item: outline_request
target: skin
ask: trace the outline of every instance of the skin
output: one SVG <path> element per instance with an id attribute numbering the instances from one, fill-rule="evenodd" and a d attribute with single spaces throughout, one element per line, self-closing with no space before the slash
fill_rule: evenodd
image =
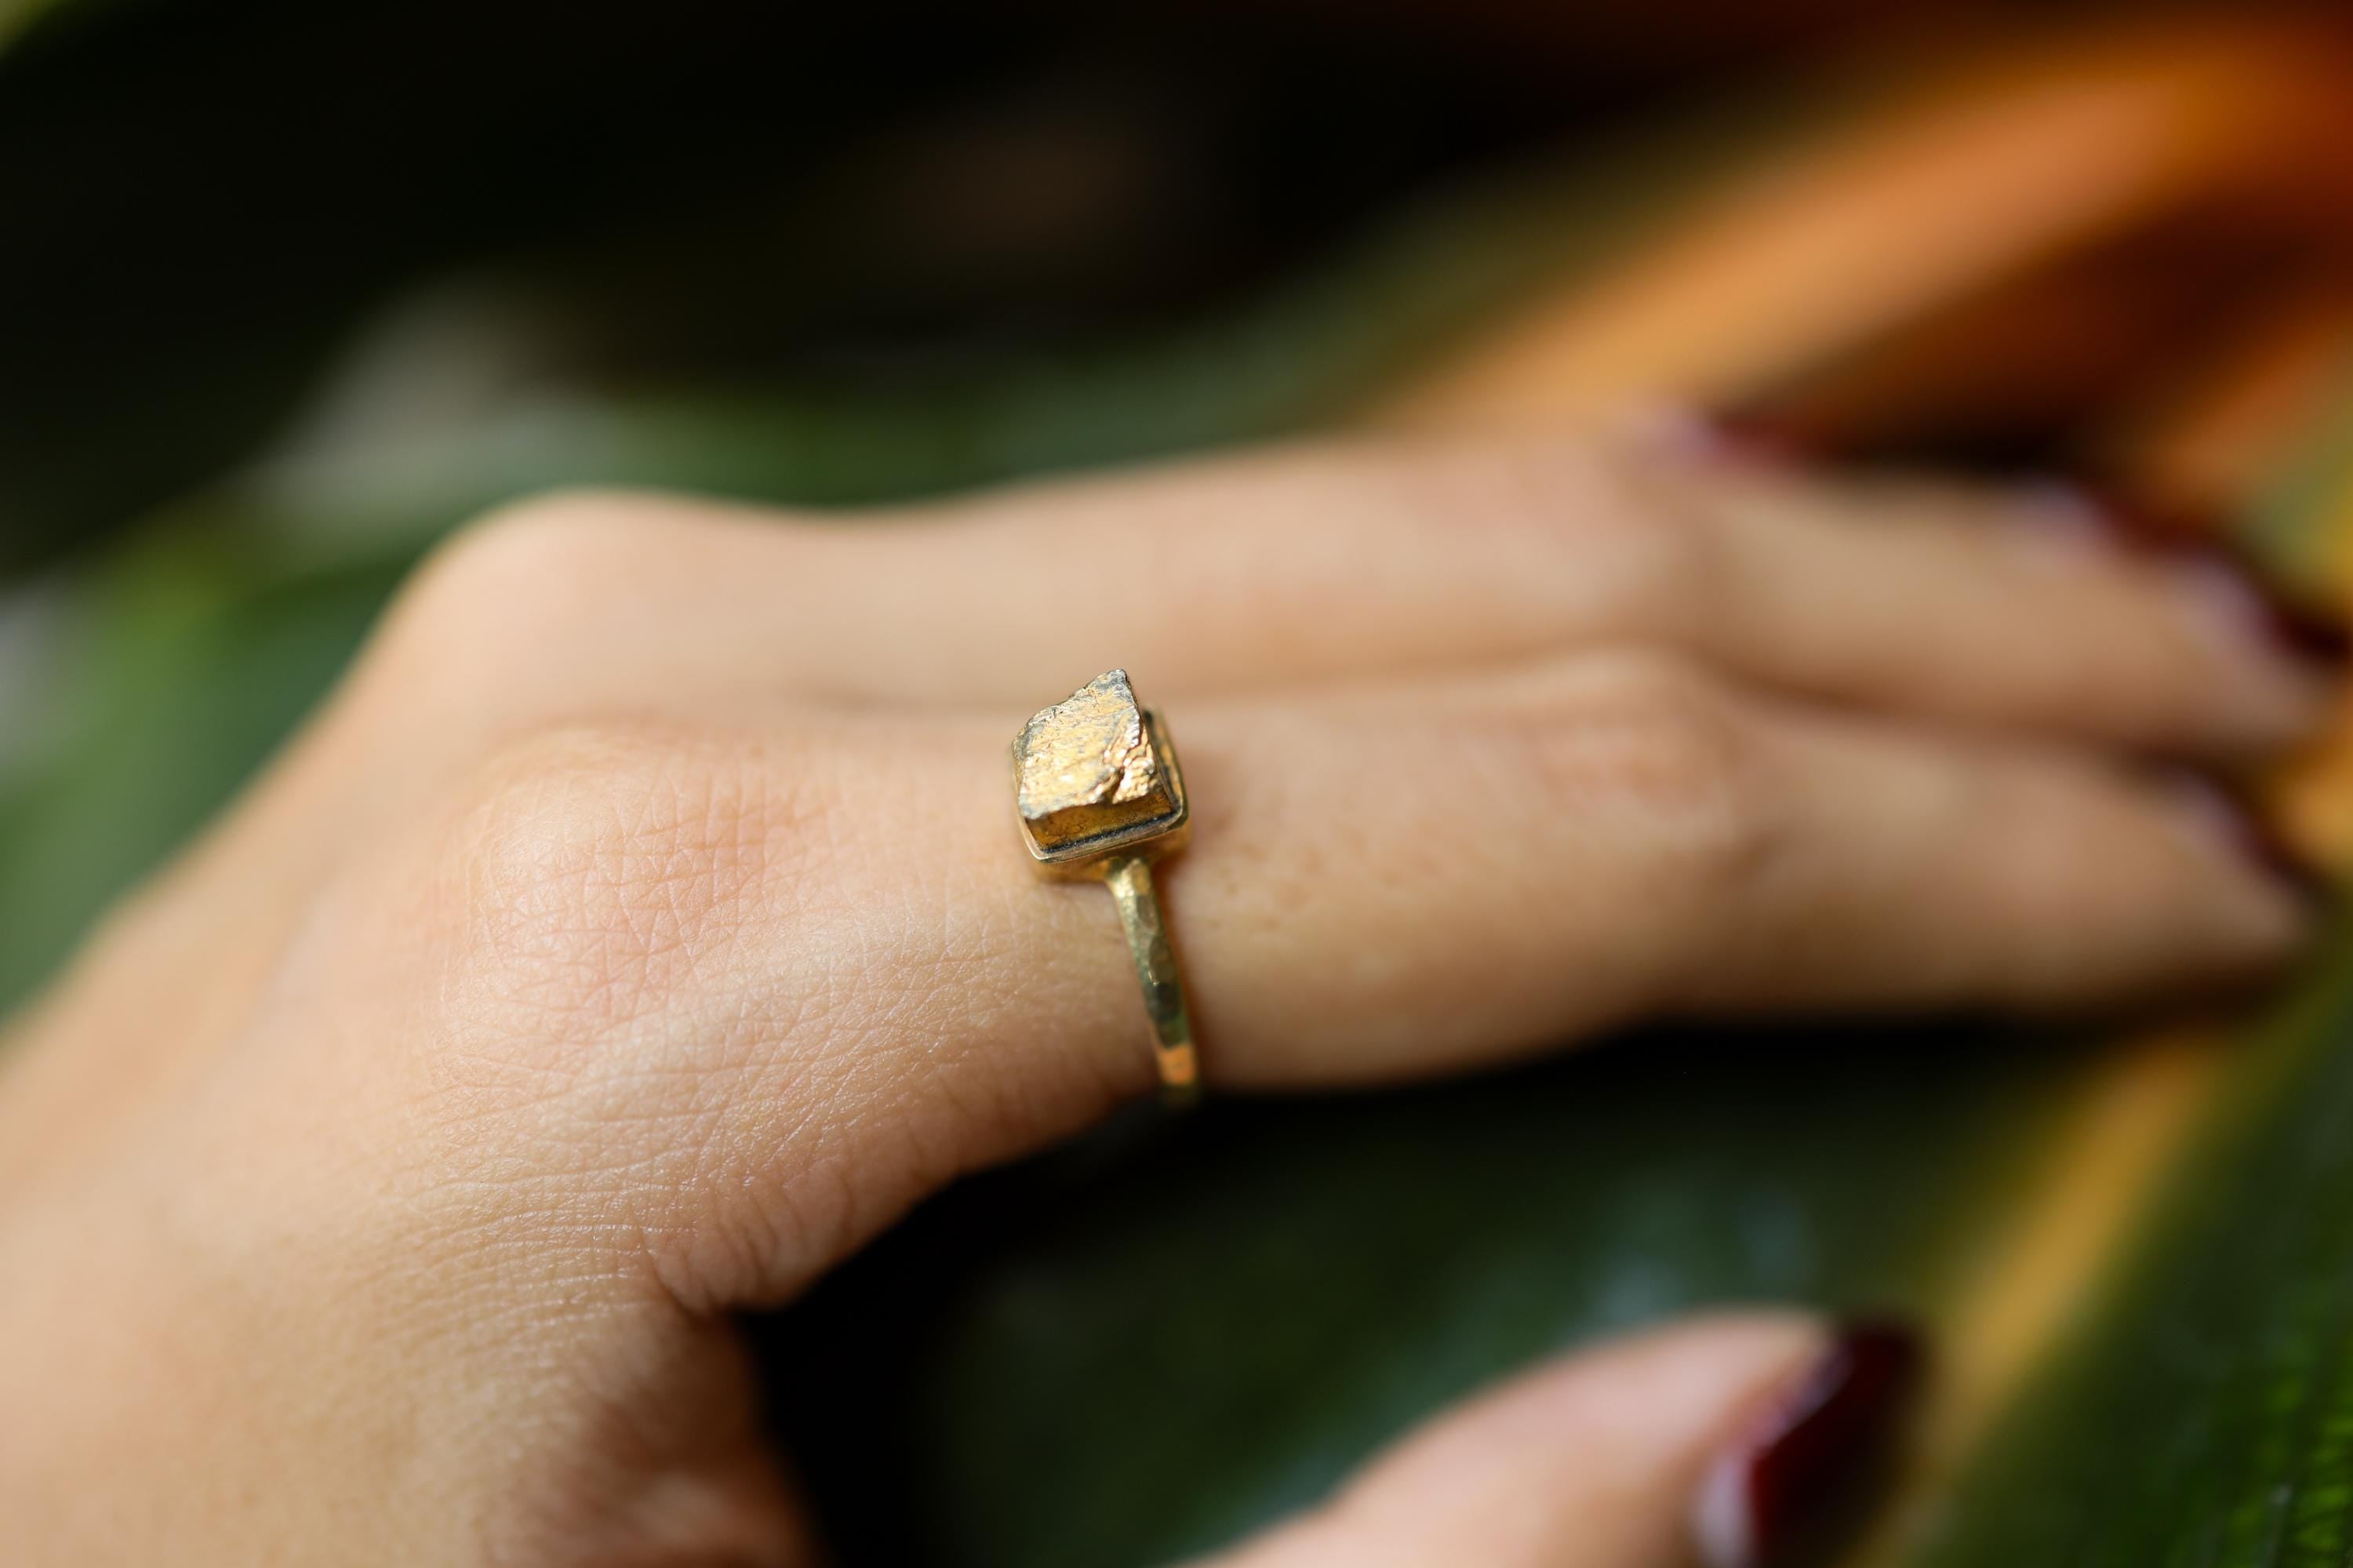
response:
<path id="1" fill-rule="evenodd" d="M 1400 1081 L 1511 1061 L 1644 1017 L 1847 1007 L 2080 1007 L 2251 978 L 2295 950 L 2311 912 L 2137 755 L 2246 761 L 2305 736 L 2329 696 L 2208 577 L 2099 547 L 2071 502 L 1925 482 L 1835 482 L 1602 439 L 1485 447 L 1321 448 L 1011 492 L 843 525 L 647 495 L 557 495 L 470 528 L 419 573 L 337 695 L 221 824 L 101 930 L 0 1054 L 0 1497 L 13 1563 L 797 1563 L 820 1559 L 754 1420 L 732 1309 L 786 1300 L 944 1182 L 1070 1133 L 1152 1086 L 1134 979 L 1102 891 L 1036 882 L 1013 832 L 1004 747 L 1025 715 L 1114 663 L 1171 716 L 1196 806 L 1194 845 L 1162 874 L 1213 1088 L 1232 1092 Z M 1672 1326 L 1530 1372 L 1409 1439 L 1326 1506 L 1232 1552 L 1251 1568 L 1451 1561 L 1557 1568 L 1685 1563 L 1698 1479 L 1825 1343 L 1803 1314 L 1761 1311 Z"/>

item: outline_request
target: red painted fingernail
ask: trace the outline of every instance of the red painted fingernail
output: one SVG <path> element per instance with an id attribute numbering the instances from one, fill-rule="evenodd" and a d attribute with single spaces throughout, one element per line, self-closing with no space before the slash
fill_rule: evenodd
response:
<path id="1" fill-rule="evenodd" d="M 2293 604 L 2265 586 L 2256 567 L 2241 554 L 2221 544 L 2211 542 L 2175 552 L 2176 569 L 2224 616 L 2237 622 L 2246 632 L 2300 662 L 2326 667 L 2342 666 L 2348 652 L 2346 631 L 2340 623 L 2306 607 Z"/>
<path id="2" fill-rule="evenodd" d="M 2142 554 L 2168 555 L 2202 550 L 2229 533 L 2229 522 L 2219 514 L 2186 508 L 2159 506 L 2116 487 L 2064 480 L 2058 487 L 2078 498 L 2104 533 L 2120 548 Z"/>
<path id="3" fill-rule="evenodd" d="M 2253 864 L 2309 901 L 2323 901 L 2332 889 L 2327 874 L 2296 850 L 2256 803 L 2237 788 L 2210 776 L 2185 771 L 2172 775 L 2169 784 L 2175 794 L 2200 815 L 2213 833 Z"/>
<path id="4" fill-rule="evenodd" d="M 1831 1546 L 1857 1520 L 1859 1508 L 1886 1478 L 1887 1463 L 1920 1378 L 1924 1359 L 1920 1339 L 1907 1329 L 1889 1323 L 1862 1323 L 1840 1330 L 1822 1355 L 1756 1414 L 1710 1466 L 1694 1507 L 1692 1530 L 1701 1558 L 1711 1568 L 1782 1568 Z"/>
<path id="5" fill-rule="evenodd" d="M 2253 572 L 2242 562 L 2235 565 L 2242 581 L 2256 585 L 2256 606 L 2262 627 L 2274 644 L 2309 663 L 2339 670 L 2353 661 L 2353 639 L 2342 619 L 2312 606 L 2290 600 L 2274 592 L 2264 592 Z"/>
<path id="6" fill-rule="evenodd" d="M 2272 587 L 2258 564 L 2232 543 L 2229 524 L 2216 515 L 2158 508 L 2116 493 L 2062 482 L 2036 487 L 2036 495 L 2048 502 L 2048 514 L 2126 551 L 2168 561 L 2219 607 L 2259 638 L 2300 662 L 2328 667 L 2343 666 L 2353 657 L 2353 641 L 2342 620 L 2310 605 L 2291 600 Z"/>
<path id="7" fill-rule="evenodd" d="M 1746 461 L 1791 467 L 1819 463 L 1829 456 L 1829 444 L 1820 430 L 1810 429 L 1797 419 L 1756 406 L 1703 410 L 1698 417 L 1704 421 L 1721 450 Z"/>

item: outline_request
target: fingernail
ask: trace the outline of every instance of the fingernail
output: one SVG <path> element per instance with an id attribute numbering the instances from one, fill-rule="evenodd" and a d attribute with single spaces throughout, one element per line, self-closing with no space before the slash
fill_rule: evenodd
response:
<path id="1" fill-rule="evenodd" d="M 1755 406 L 1705 410 L 1702 416 L 1714 431 L 1721 449 L 1747 461 L 1784 467 L 1799 467 L 1821 463 L 1831 455 L 1825 433 L 1788 416 Z"/>
<path id="2" fill-rule="evenodd" d="M 1920 1339 L 1908 1329 L 1887 1323 L 1859 1323 L 1838 1331 L 1822 1355 L 1759 1410 L 1709 1466 L 1694 1508 L 1694 1543 L 1707 1568 L 1782 1568 L 1828 1548 L 1857 1520 L 1859 1507 L 1885 1478 L 1888 1459 L 1918 1383 L 1924 1359 Z"/>
<path id="3" fill-rule="evenodd" d="M 2120 489 L 2068 479 L 2043 482 L 2030 488 L 2047 495 L 2065 497 L 2115 546 L 2128 553 L 2164 556 L 2201 549 L 2229 532 L 2227 521 L 2217 515 L 2179 508 L 2159 507 Z"/>
<path id="4" fill-rule="evenodd" d="M 2067 480 L 2052 478 L 2027 481 L 2014 487 L 2015 516 L 2025 525 L 2070 541 L 2104 549 L 2116 549 L 2124 546 L 2110 511 L 2095 493 Z"/>
<path id="5" fill-rule="evenodd" d="M 2268 585 L 2259 565 L 2231 543 L 2229 524 L 2219 517 L 2179 510 L 2163 510 L 2119 494 L 2066 482 L 2045 482 L 2025 487 L 2029 515 L 2056 530 L 2082 534 L 2125 552 L 2164 561 L 2179 576 L 2189 595 L 2203 601 L 2215 620 L 2228 630 L 2301 662 L 2333 670 L 2348 663 L 2353 643 L 2342 620 L 2306 604 L 2292 601 Z"/>
<path id="6" fill-rule="evenodd" d="M 2168 789 L 2193 812 L 2203 829 L 2242 858 L 2309 903 L 2322 902 L 2331 891 L 2327 874 L 2295 849 L 2261 809 L 2240 789 L 2210 776 L 2182 770 L 2168 777 Z"/>
<path id="7" fill-rule="evenodd" d="M 2003 515 L 2002 535 L 2018 549 L 2037 558 L 2059 563 L 2073 568 L 2101 561 L 2113 562 L 2122 551 L 2103 508 L 2093 497 L 2077 486 L 2060 481 L 2042 481 L 2018 485 Z"/>
<path id="8" fill-rule="evenodd" d="M 2341 641 L 2332 638 L 2323 624 L 2294 614 L 2261 589 L 2252 575 L 2220 553 L 2210 551 L 2179 556 L 2163 568 L 2189 626 L 2201 635 L 2213 670 L 2228 683 L 2216 694 L 2230 704 L 2227 713 L 2246 745 L 2266 750 L 2297 747 L 2324 732 L 2339 704 L 2342 666 Z"/>
<path id="9" fill-rule="evenodd" d="M 2224 632 L 2252 641 L 2302 664 L 2332 671 L 2346 662 L 2348 648 L 2345 629 L 2328 618 L 2289 602 L 2268 589 L 2252 567 L 2239 555 L 2215 544 L 2179 551 L 2171 566 L 2185 593 L 2203 603 Z"/>

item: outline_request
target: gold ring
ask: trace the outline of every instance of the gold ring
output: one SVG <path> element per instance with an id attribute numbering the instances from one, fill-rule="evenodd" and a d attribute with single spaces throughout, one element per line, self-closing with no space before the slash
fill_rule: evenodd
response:
<path id="1" fill-rule="evenodd" d="M 1102 879 L 1113 895 L 1153 1028 L 1155 1055 L 1165 1100 L 1189 1105 L 1199 1094 L 1199 1076 L 1186 995 L 1151 870 L 1153 863 L 1183 848 L 1189 835 L 1188 808 L 1182 776 L 1166 724 L 1157 713 L 1139 706 L 1125 671 L 1113 669 L 1029 719 L 1012 746 L 1017 810 L 1026 845 L 1040 874 L 1055 879 Z"/>

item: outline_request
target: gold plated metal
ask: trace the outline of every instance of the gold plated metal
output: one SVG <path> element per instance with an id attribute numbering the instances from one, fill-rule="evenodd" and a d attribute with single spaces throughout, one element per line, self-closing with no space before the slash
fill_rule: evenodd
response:
<path id="1" fill-rule="evenodd" d="M 1012 746 L 1017 810 L 1026 846 L 1041 874 L 1060 879 L 1102 879 L 1113 895 L 1154 1031 L 1155 1055 L 1166 1099 L 1181 1104 L 1198 1098 L 1200 1079 L 1185 992 L 1155 888 L 1151 864 L 1184 847 L 1189 834 L 1189 811 L 1180 768 L 1164 721 L 1156 712 L 1139 706 L 1125 671 L 1113 669 L 1029 719 Z"/>

